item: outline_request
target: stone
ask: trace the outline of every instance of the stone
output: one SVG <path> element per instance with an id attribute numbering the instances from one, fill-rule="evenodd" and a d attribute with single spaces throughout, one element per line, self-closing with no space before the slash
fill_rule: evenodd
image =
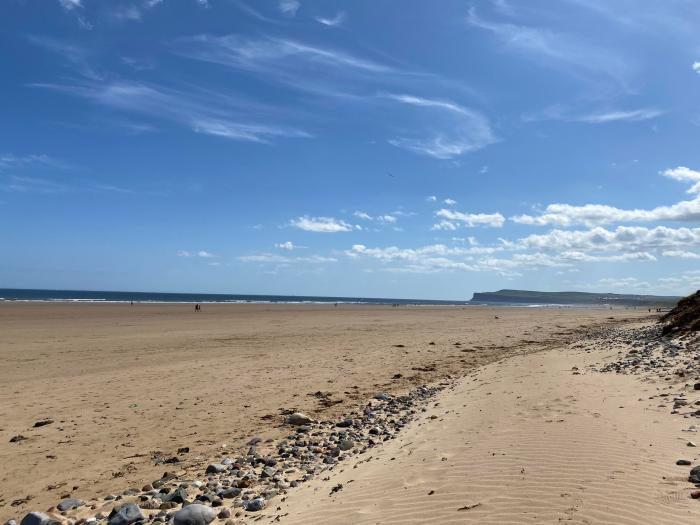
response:
<path id="1" fill-rule="evenodd" d="M 692 464 L 691 463 L 689 460 L 680 459 L 676 461 L 676 465 L 684 466 L 688 466 Z"/>
<path id="2" fill-rule="evenodd" d="M 262 471 L 260 477 L 264 479 L 267 478 L 273 478 L 276 473 L 276 469 L 272 467 L 265 467 Z"/>
<path id="3" fill-rule="evenodd" d="M 338 447 L 340 450 L 345 451 L 351 450 L 354 446 L 354 444 L 353 440 L 349 439 L 344 439 L 339 442 Z"/>
<path id="4" fill-rule="evenodd" d="M 308 416 L 304 414 L 299 412 L 294 413 L 289 415 L 286 419 L 286 423 L 295 426 L 300 426 L 309 424 L 314 421 Z"/>
<path id="5" fill-rule="evenodd" d="M 700 483 L 700 466 L 697 466 L 690 470 L 689 477 L 689 481 L 693 483 Z"/>
<path id="6" fill-rule="evenodd" d="M 174 514 L 173 519 L 173 525 L 207 525 L 216 518 L 217 514 L 213 509 L 205 505 L 199 504 L 192 504 L 183 508 Z"/>
<path id="7" fill-rule="evenodd" d="M 57 504 L 57 509 L 63 512 L 72 509 L 77 508 L 85 504 L 84 502 L 73 498 L 68 498 L 63 500 Z"/>
<path id="8" fill-rule="evenodd" d="M 258 497 L 245 502 L 245 510 L 252 512 L 256 512 L 261 510 L 265 508 L 267 503 L 265 499 L 261 497 Z"/>
<path id="9" fill-rule="evenodd" d="M 391 399 L 389 395 L 386 393 L 385 393 L 381 392 L 383 393 L 378 393 L 373 396 L 374 399 L 382 401 L 387 401 Z"/>
<path id="10" fill-rule="evenodd" d="M 138 506 L 132 503 L 130 503 L 117 507 L 113 508 L 108 518 L 108 525 L 128 525 L 144 518 Z"/>
<path id="11" fill-rule="evenodd" d="M 13 436 L 9 441 L 11 443 L 15 443 L 23 441 L 28 439 L 25 436 L 21 435 L 15 435 L 17 436 Z"/>
<path id="12" fill-rule="evenodd" d="M 25 515 L 23 519 L 21 520 L 20 525 L 59 525 L 59 522 L 47 514 L 43 512 L 30 512 L 29 514 Z"/>
<path id="13" fill-rule="evenodd" d="M 225 508 L 218 513 L 217 517 L 220 519 L 226 519 L 231 517 L 231 512 L 229 509 Z"/>
<path id="14" fill-rule="evenodd" d="M 697 447 L 697 446 L 694 442 L 690 441 L 688 443 L 687 441 L 687 446 L 690 447 Z"/>
<path id="15" fill-rule="evenodd" d="M 221 463 L 212 463 L 214 464 L 209 464 L 206 469 L 206 473 L 208 474 L 213 473 L 221 473 L 226 471 L 227 470 L 227 466 Z"/>
<path id="16" fill-rule="evenodd" d="M 700 497 L 700 491 L 692 491 L 690 495 L 692 499 L 699 499 Z"/>
<path id="17" fill-rule="evenodd" d="M 37 428 L 48 425 L 54 423 L 53 419 L 48 418 L 46 419 L 40 420 L 34 423 L 33 428 Z"/>

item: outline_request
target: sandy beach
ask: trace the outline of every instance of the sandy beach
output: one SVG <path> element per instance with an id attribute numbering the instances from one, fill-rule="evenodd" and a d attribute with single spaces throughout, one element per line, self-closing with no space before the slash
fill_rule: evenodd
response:
<path id="1" fill-rule="evenodd" d="M 667 425 L 669 411 L 646 399 L 659 387 L 631 376 L 571 372 L 613 358 L 620 349 L 596 342 L 580 347 L 587 334 L 613 326 L 634 326 L 649 319 L 646 310 L 443 307 L 392 307 L 347 305 L 207 305 L 196 315 L 190 305 L 0 303 L 0 422 L 0 518 L 20 518 L 30 510 L 48 510 L 66 496 L 94 502 L 92 513 L 114 503 L 100 499 L 136 486 L 137 490 L 170 471 L 187 479 L 203 479 L 206 466 L 226 455 L 237 456 L 253 436 L 273 442 L 289 434 L 284 415 L 296 411 L 330 424 L 365 405 L 379 391 L 395 396 L 423 386 L 442 384 L 444 388 L 415 412 L 391 439 L 353 457 L 272 501 L 260 514 L 238 512 L 242 524 L 263 516 L 289 523 L 316 521 L 324 523 L 519 523 L 528 522 L 623 523 L 654 515 L 653 523 L 696 523 L 700 509 L 689 497 L 688 470 L 673 463 L 688 451 L 678 425 Z"/>

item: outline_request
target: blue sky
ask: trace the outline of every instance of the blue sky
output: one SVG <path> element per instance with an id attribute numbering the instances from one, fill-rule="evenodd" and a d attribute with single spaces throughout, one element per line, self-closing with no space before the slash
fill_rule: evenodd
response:
<path id="1" fill-rule="evenodd" d="M 367 296 L 463 299 L 475 291 L 509 288 L 684 294 L 700 288 L 700 39 L 700 4 L 692 0 L 425 1 L 196 0 L 6 0 L 0 8 L 0 109 L 0 286 L 13 287 Z"/>

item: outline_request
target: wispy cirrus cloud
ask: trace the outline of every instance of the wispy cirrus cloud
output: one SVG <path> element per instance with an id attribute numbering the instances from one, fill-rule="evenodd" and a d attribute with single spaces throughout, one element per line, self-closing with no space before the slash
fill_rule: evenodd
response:
<path id="1" fill-rule="evenodd" d="M 275 138 L 306 138 L 311 136 L 307 131 L 285 125 L 250 122 L 249 110 L 245 110 L 246 102 L 224 95 L 193 89 L 187 91 L 130 81 L 100 82 L 85 81 L 72 84 L 35 83 L 30 86 L 66 93 L 87 99 L 98 105 L 166 120 L 186 126 L 195 132 L 236 140 L 264 143 L 268 143 Z"/>
<path id="2" fill-rule="evenodd" d="M 289 224 L 293 227 L 306 231 L 321 233 L 333 233 L 354 231 L 353 230 L 357 228 L 344 221 L 330 217 L 312 217 L 304 216 L 291 220 Z"/>
<path id="3" fill-rule="evenodd" d="M 297 0 L 280 0 L 278 6 L 281 13 L 287 16 L 294 17 L 301 6 L 301 3 Z"/>
<path id="4" fill-rule="evenodd" d="M 339 26 L 343 24 L 346 18 L 346 13 L 343 11 L 339 11 L 335 16 L 331 17 L 325 17 L 319 16 L 315 17 L 316 21 L 321 24 L 328 27 L 335 27 Z"/>
<path id="5" fill-rule="evenodd" d="M 634 68 L 630 59 L 621 57 L 611 50 L 598 47 L 573 35 L 551 30 L 547 28 L 492 21 L 478 15 L 476 10 L 473 6 L 468 12 L 467 21 L 470 26 L 489 32 L 502 43 L 505 48 L 518 53 L 522 56 L 537 63 L 579 78 L 596 81 L 603 79 L 613 83 L 625 91 L 629 89 L 629 80 Z"/>
<path id="6" fill-rule="evenodd" d="M 664 111 L 653 108 L 644 108 L 633 110 L 622 110 L 594 113 L 577 117 L 572 120 L 594 124 L 599 124 L 622 121 L 632 121 L 632 122 L 648 120 L 656 118 L 664 114 Z"/>
<path id="7" fill-rule="evenodd" d="M 485 116 L 478 112 L 450 101 L 435 99 L 431 99 L 405 94 L 396 94 L 388 93 L 380 96 L 400 103 L 416 107 L 426 111 L 425 118 L 424 136 L 407 136 L 390 139 L 389 143 L 395 146 L 443 160 L 453 159 L 467 153 L 481 149 L 497 141 L 491 128 L 490 122 Z"/>

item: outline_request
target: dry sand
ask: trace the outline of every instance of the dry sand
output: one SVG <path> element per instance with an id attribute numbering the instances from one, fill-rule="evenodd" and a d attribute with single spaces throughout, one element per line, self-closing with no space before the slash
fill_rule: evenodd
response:
<path id="1" fill-rule="evenodd" d="M 331 475 L 329 481 L 313 480 L 287 501 L 277 514 L 287 514 L 281 522 L 287 525 L 309 523 L 358 524 L 486 523 L 498 524 L 515 523 L 660 524 L 699 523 L 700 503 L 689 496 L 694 487 L 687 481 L 689 467 L 675 466 L 678 457 L 698 461 L 698 452 L 685 444 L 697 435 L 682 432 L 693 420 L 673 420 L 668 409 L 647 398 L 667 389 L 667 384 L 643 383 L 636 377 L 594 373 L 572 374 L 572 368 L 606 361 L 616 353 L 604 347 L 590 353 L 565 348 L 513 357 L 482 367 L 459 382 L 454 388 L 439 395 L 419 420 L 412 423 L 400 437 L 373 454 L 371 461 L 361 461 Z M 329 488 L 342 483 L 343 489 L 329 496 Z M 698 392 L 689 401 L 700 397 Z"/>
<path id="2" fill-rule="evenodd" d="M 285 503 L 286 522 L 357 523 L 543 522 L 572 518 L 598 524 L 618 512 L 623 518 L 646 515 L 671 516 L 676 522 L 699 517 L 696 502 L 687 502 L 687 486 L 667 486 L 661 477 L 688 474 L 674 465 L 677 429 L 656 423 L 653 410 L 635 400 L 643 396 L 635 379 L 598 375 L 571 376 L 571 362 L 581 364 L 580 351 L 531 353 L 540 348 L 561 348 L 580 334 L 583 326 L 643 315 L 647 312 L 595 310 L 492 309 L 488 308 L 264 305 L 206 305 L 199 315 L 188 305 L 43 304 L 0 303 L 0 518 L 20 517 L 28 510 L 44 510 L 66 494 L 84 499 L 140 485 L 160 476 L 166 466 L 154 464 L 159 451 L 168 458 L 181 446 L 190 446 L 195 465 L 256 435 L 274 437 L 282 434 L 280 409 L 297 408 L 327 420 L 350 410 L 379 390 L 397 392 L 450 375 L 475 374 L 440 396 L 439 405 L 425 414 L 439 419 L 418 421 L 398 439 L 380 448 L 372 461 L 333 474 L 345 488 L 330 499 L 328 482 L 317 480 L 292 493 Z M 34 429 L 34 421 L 51 416 L 56 423 Z M 330 393 L 325 407 L 311 393 Z M 29 438 L 19 443 L 8 443 L 18 433 Z M 478 507 L 460 512 L 457 508 L 478 503 Z"/>

